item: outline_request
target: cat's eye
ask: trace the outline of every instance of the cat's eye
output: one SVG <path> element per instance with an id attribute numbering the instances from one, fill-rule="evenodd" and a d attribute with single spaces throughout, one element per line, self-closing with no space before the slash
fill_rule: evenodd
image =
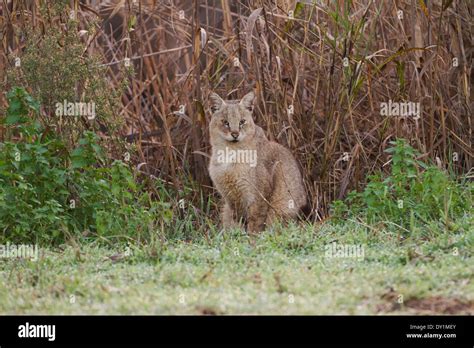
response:
<path id="1" fill-rule="evenodd" d="M 226 120 L 224 120 L 223 123 L 225 127 L 229 127 L 229 122 Z"/>
<path id="2" fill-rule="evenodd" d="M 239 124 L 241 126 L 242 126 L 247 122 L 245 120 L 241 120 Z"/>

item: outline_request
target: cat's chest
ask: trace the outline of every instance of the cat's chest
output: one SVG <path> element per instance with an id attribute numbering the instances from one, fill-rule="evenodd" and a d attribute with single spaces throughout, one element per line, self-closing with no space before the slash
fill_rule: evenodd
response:
<path id="1" fill-rule="evenodd" d="M 249 195 L 253 192 L 252 187 L 255 189 L 255 169 L 247 165 L 232 163 L 217 163 L 212 165 L 211 166 L 211 177 L 221 195 L 232 201 L 238 202 L 239 201 L 246 201 Z"/>
<path id="2" fill-rule="evenodd" d="M 248 175 L 253 172 L 254 172 L 257 165 L 257 150 L 253 149 L 231 149 L 227 148 L 214 150 L 213 153 L 210 165 L 211 172 L 213 172 L 219 176 L 234 176 L 238 177 L 244 175 Z"/>
<path id="3" fill-rule="evenodd" d="M 211 166 L 211 178 L 217 183 L 227 185 L 240 185 L 243 183 L 247 182 L 250 178 L 254 176 L 254 169 L 249 166 L 244 164 L 230 163 L 213 163 Z"/>

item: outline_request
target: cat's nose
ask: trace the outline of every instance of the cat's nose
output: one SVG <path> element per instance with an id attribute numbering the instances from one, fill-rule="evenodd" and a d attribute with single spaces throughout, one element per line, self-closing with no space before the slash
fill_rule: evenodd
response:
<path id="1" fill-rule="evenodd" d="M 232 137 L 235 139 L 237 139 L 239 135 L 239 133 L 237 132 L 231 132 Z"/>

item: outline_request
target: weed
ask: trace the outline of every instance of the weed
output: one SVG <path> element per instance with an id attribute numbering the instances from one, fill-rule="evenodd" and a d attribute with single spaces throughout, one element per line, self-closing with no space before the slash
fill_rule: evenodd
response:
<path id="1" fill-rule="evenodd" d="M 424 225 L 431 221 L 439 221 L 449 228 L 455 226 L 453 222 L 459 217 L 470 212 L 473 203 L 472 196 L 474 185 L 469 182 L 459 182 L 437 166 L 427 164 L 417 159 L 420 154 L 403 139 L 398 139 L 390 143 L 393 145 L 385 151 L 391 155 L 391 174 L 385 177 L 380 173 L 369 176 L 367 185 L 362 192 L 351 192 L 345 201 L 335 201 L 332 206 L 334 213 L 335 220 L 340 220 L 352 216 L 362 216 L 370 223 L 385 222 L 389 221 L 412 231 L 419 225 Z"/>

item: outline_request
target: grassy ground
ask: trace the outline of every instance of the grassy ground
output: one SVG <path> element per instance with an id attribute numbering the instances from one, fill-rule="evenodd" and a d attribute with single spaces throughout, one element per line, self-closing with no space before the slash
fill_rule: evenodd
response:
<path id="1" fill-rule="evenodd" d="M 39 261 L 12 259 L 0 259 L 0 314 L 19 314 L 340 314 L 405 313 L 474 314 L 474 287 L 472 280 L 474 261 L 472 250 L 474 235 L 471 217 L 457 233 L 443 231 L 436 227 L 422 229 L 405 238 L 401 235 L 383 228 L 367 227 L 351 221 L 339 227 L 328 224 L 280 229 L 250 239 L 237 231 L 224 235 L 220 234 L 189 242 L 177 241 L 132 248 L 130 252 L 89 244 L 85 246 L 68 246 L 58 249 L 41 249 Z M 325 247 L 334 242 L 344 245 L 363 247 L 364 257 L 330 257 Z"/>

